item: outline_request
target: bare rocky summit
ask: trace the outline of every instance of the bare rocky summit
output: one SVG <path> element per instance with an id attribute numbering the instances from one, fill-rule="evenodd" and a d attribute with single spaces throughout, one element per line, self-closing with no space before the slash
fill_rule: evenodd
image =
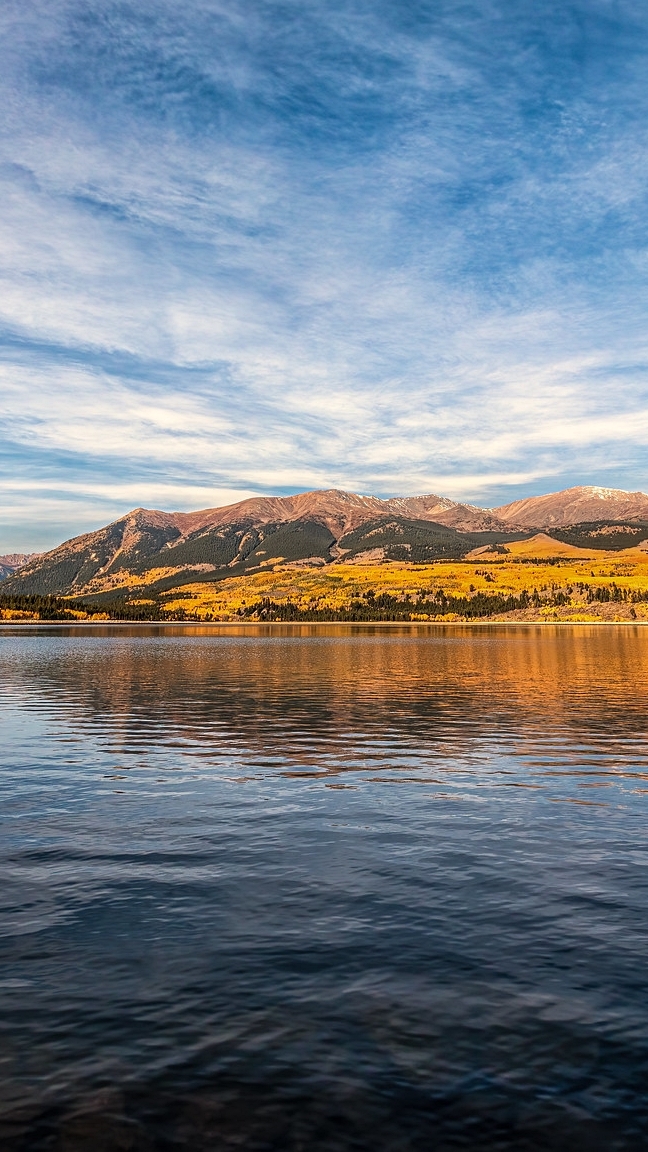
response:
<path id="1" fill-rule="evenodd" d="M 633 492 L 594 486 L 579 486 L 557 492 L 515 501 L 493 509 L 493 514 L 502 522 L 522 528 L 564 527 L 586 522 L 634 520 L 648 520 L 648 495 L 640 491 Z"/>
<path id="2" fill-rule="evenodd" d="M 189 513 L 154 513 L 158 516 L 169 516 L 185 535 L 200 529 L 236 523 L 248 519 L 257 525 L 275 522 L 285 522 L 301 519 L 317 519 L 336 533 L 352 531 L 368 521 L 382 516 L 399 515 L 414 519 L 431 520 L 465 531 L 501 530 L 506 527 L 490 510 L 462 504 L 434 494 L 411 497 L 398 497 L 384 500 L 374 496 L 366 496 L 335 489 L 310 491 L 284 497 L 253 497 L 225 507 Z"/>

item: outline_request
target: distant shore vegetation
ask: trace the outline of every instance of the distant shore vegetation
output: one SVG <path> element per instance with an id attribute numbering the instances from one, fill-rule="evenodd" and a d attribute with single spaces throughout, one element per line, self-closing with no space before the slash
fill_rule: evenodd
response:
<path id="1" fill-rule="evenodd" d="M 80 622 L 84 621 L 201 622 L 218 621 L 319 622 L 527 620 L 619 621 L 648 620 L 648 556 L 618 559 L 535 557 L 508 558 L 495 554 L 477 561 L 440 561 L 426 565 L 401 565 L 394 563 L 297 568 L 280 563 L 260 573 L 215 582 L 190 584 L 174 590 L 149 592 L 145 586 L 125 587 L 93 596 L 18 595 L 0 594 L 0 621 L 37 621 Z"/>

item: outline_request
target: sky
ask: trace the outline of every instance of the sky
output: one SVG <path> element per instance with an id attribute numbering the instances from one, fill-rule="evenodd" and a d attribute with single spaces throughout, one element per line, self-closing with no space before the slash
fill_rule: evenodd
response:
<path id="1" fill-rule="evenodd" d="M 384 497 L 432 492 L 487 506 L 576 484 L 648 488 L 648 6 L 631 0 L 102 0 L 2 0 L 0 30 L 0 552 L 46 548 L 139 506 L 189 510 L 259 495 L 335 487 Z"/>

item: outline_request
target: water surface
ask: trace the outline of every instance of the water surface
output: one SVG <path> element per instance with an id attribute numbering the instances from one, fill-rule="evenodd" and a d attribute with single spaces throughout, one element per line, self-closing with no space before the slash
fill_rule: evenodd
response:
<path id="1" fill-rule="evenodd" d="M 645 1149 L 648 1144 L 648 631 L 638 627 L 299 626 L 275 627 L 4 627 L 0 634 L 1 937 L 0 942 L 0 1145 L 9 1151 L 224 1150 L 287 1152 L 451 1150 Z"/>

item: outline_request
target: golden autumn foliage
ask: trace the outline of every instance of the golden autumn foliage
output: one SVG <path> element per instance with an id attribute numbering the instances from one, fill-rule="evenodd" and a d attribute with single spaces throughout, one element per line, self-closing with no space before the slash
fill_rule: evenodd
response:
<path id="1" fill-rule="evenodd" d="M 509 556 L 489 555 L 470 560 L 437 562 L 425 565 L 386 563 L 357 565 L 338 563 L 327 567 L 301 568 L 280 565 L 262 572 L 212 583 L 196 583 L 167 594 L 163 599 L 165 610 L 183 610 L 204 619 L 235 619 L 264 599 L 280 604 L 291 603 L 301 610 L 318 609 L 340 611 L 371 591 L 377 596 L 384 593 L 400 598 L 411 597 L 412 618 L 416 618 L 416 600 L 423 595 L 427 600 L 441 590 L 449 597 L 501 594 L 505 596 L 538 593 L 541 604 L 514 613 L 498 614 L 494 618 L 589 621 L 635 619 L 648 621 L 648 604 L 636 598 L 644 593 L 648 598 L 648 556 L 638 551 L 619 553 L 538 557 L 515 556 L 511 547 Z M 635 599 L 599 603 L 592 599 L 597 591 L 616 587 Z M 459 615 L 440 611 L 434 617 L 424 613 L 419 619 L 461 619 Z M 568 602 L 558 605 L 542 604 L 543 600 L 553 600 L 559 591 Z"/>
<path id="2" fill-rule="evenodd" d="M 182 578 L 183 569 L 165 568 L 147 572 L 147 579 L 123 571 L 101 590 L 104 598 L 93 601 L 94 588 L 87 587 L 84 597 L 0 597 L 0 620 L 44 619 L 215 620 L 228 621 L 293 619 L 302 614 L 301 619 L 400 619 L 446 621 L 473 619 L 586 622 L 635 620 L 648 622 L 648 552 L 639 547 L 607 552 L 572 547 L 539 532 L 532 539 L 479 549 L 462 560 L 439 560 L 425 565 L 365 556 L 364 562 L 287 562 L 280 557 L 268 560 L 254 572 L 220 580 L 200 580 L 160 593 L 155 582 Z"/>

